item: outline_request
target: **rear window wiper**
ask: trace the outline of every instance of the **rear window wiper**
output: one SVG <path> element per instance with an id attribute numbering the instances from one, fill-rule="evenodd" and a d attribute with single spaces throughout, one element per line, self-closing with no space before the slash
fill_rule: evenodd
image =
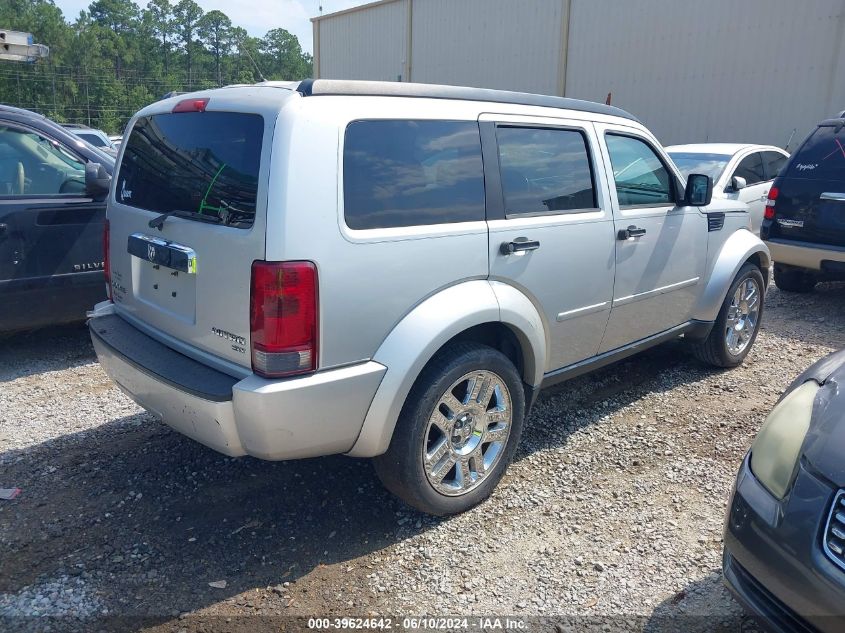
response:
<path id="1" fill-rule="evenodd" d="M 205 222 L 218 224 L 224 221 L 218 216 L 212 216 L 190 211 L 182 210 L 179 209 L 166 212 L 149 221 L 148 226 L 152 228 L 162 229 L 163 225 L 167 218 L 174 215 L 179 216 L 187 216 L 193 219 Z"/>

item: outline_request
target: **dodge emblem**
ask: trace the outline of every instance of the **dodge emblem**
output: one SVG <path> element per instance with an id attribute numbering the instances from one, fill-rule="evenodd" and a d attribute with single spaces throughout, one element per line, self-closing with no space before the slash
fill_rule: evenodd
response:
<path id="1" fill-rule="evenodd" d="M 156 255 L 156 251 L 154 245 L 148 243 L 147 248 L 147 254 L 149 261 L 154 262 L 155 260 Z"/>

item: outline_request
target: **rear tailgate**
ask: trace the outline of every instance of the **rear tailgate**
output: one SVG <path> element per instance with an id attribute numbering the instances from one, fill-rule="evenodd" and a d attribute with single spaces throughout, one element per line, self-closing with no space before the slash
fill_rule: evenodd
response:
<path id="1" fill-rule="evenodd" d="M 768 234 L 768 239 L 790 240 L 838 246 L 845 246 L 845 132 L 841 126 L 823 124 L 812 133 L 791 160 L 786 171 L 774 184 L 778 189 L 775 217 Z"/>
<path id="2" fill-rule="evenodd" d="M 111 281 L 114 301 L 120 314 L 180 350 L 201 350 L 242 368 L 250 368 L 249 337 L 249 301 L 251 264 L 265 255 L 266 196 L 273 131 L 280 107 L 292 92 L 277 87 L 237 87 L 178 97 L 149 106 L 137 115 L 125 140 L 109 205 Z M 171 112 L 178 102 L 185 111 Z M 162 220 L 162 213 L 179 212 Z"/>

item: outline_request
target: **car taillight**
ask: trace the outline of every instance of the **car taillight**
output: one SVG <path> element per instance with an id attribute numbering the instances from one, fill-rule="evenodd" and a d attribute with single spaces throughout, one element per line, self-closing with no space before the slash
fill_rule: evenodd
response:
<path id="1" fill-rule="evenodd" d="M 282 377 L 314 371 L 317 367 L 318 337 L 317 327 L 318 311 L 318 286 L 316 266 L 311 262 L 304 261 L 290 262 L 275 262 L 255 261 L 251 268 L 250 320 L 252 361 L 253 372 L 266 377 Z"/>
<path id="2" fill-rule="evenodd" d="M 112 301 L 112 292 L 110 280 L 110 224 L 109 219 L 105 219 L 104 223 L 103 238 L 103 267 L 106 287 L 107 297 L 109 301 Z"/>
<path id="3" fill-rule="evenodd" d="M 177 103 L 172 110 L 172 113 L 197 112 L 205 112 L 208 103 L 210 99 L 208 98 L 204 98 L 202 99 L 185 99 L 178 102 Z"/>
<path id="4" fill-rule="evenodd" d="M 764 212 L 764 217 L 766 220 L 770 220 L 774 219 L 776 212 L 775 206 L 779 193 L 778 187 L 772 186 L 769 191 L 767 198 L 765 211 Z"/>

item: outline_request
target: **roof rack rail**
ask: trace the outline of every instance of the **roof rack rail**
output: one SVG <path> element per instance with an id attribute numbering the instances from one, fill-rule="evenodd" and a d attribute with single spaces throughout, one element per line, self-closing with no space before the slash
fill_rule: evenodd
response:
<path id="1" fill-rule="evenodd" d="M 620 117 L 639 122 L 633 115 L 617 107 L 571 98 L 480 88 L 431 84 L 373 81 L 314 79 L 305 79 L 299 83 L 296 90 L 304 97 L 333 95 L 340 96 L 382 96 L 427 98 L 492 102 L 566 109 Z"/>

